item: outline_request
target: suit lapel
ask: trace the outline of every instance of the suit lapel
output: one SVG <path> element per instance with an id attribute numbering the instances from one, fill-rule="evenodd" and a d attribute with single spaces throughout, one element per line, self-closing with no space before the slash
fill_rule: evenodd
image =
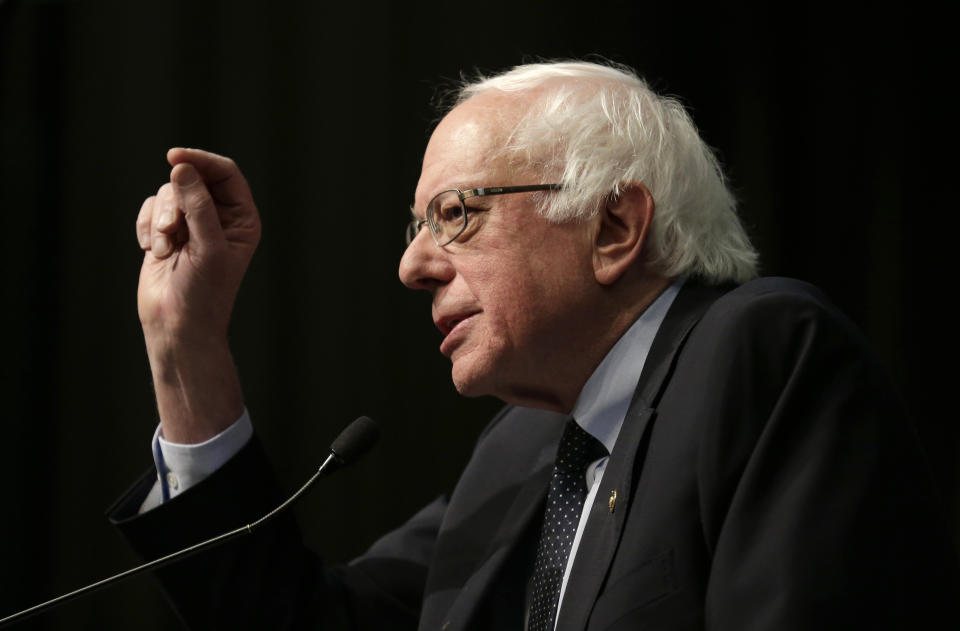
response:
<path id="1" fill-rule="evenodd" d="M 649 353 L 623 425 L 605 470 L 582 537 L 566 588 L 556 627 L 557 631 L 581 630 L 585 628 L 616 551 L 636 483 L 635 472 L 640 472 L 656 405 L 672 371 L 679 353 L 689 333 L 709 306 L 730 288 L 706 287 L 687 283 L 677 296 L 659 329 Z M 616 497 L 611 511 L 611 497 L 615 491 Z"/>

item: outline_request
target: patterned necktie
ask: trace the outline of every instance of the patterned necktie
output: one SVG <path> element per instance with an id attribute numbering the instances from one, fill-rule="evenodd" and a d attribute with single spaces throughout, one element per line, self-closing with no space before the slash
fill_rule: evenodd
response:
<path id="1" fill-rule="evenodd" d="M 546 508 L 533 575 L 531 603 L 527 627 L 529 631 L 552 631 L 555 623 L 563 577 L 573 542 L 579 523 L 587 491 L 585 479 L 586 467 L 592 462 L 608 455 L 606 448 L 571 419 L 568 423 L 560 441 L 553 476 L 548 490 Z"/>

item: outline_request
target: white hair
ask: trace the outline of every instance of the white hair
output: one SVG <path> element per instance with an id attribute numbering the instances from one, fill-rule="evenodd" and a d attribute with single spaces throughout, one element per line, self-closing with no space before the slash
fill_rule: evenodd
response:
<path id="1" fill-rule="evenodd" d="M 557 62 L 522 65 L 502 74 L 465 83 L 457 94 L 457 103 L 490 91 L 534 97 L 505 139 L 502 149 L 508 160 L 542 172 L 543 177 L 557 179 L 565 186 L 559 193 L 540 196 L 540 213 L 554 221 L 582 220 L 595 215 L 601 202 L 610 195 L 618 195 L 626 182 L 643 182 L 653 197 L 655 209 L 646 248 L 646 260 L 669 279 L 690 274 L 712 283 L 745 281 L 757 275 L 757 255 L 737 215 L 735 199 L 727 187 L 716 157 L 699 135 L 688 113 L 676 99 L 659 96 L 628 68 L 584 62 Z"/>

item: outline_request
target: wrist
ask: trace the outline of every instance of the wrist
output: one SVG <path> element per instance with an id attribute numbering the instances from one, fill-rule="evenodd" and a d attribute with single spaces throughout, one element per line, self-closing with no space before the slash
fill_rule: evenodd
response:
<path id="1" fill-rule="evenodd" d="M 225 341 L 205 340 L 193 344 L 180 342 L 176 344 L 147 344 L 159 415 L 164 437 L 171 442 L 192 444 L 205 441 L 229 427 L 243 412 L 243 396 L 231 354 Z"/>

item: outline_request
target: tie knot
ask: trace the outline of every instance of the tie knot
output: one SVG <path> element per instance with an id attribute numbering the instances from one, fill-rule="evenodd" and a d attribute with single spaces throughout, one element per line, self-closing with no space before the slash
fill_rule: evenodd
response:
<path id="1" fill-rule="evenodd" d="M 583 474 L 588 464 L 608 455 L 606 447 L 597 439 L 580 427 L 572 418 L 568 423 L 561 438 L 557 454 L 556 467 L 559 472 Z"/>

